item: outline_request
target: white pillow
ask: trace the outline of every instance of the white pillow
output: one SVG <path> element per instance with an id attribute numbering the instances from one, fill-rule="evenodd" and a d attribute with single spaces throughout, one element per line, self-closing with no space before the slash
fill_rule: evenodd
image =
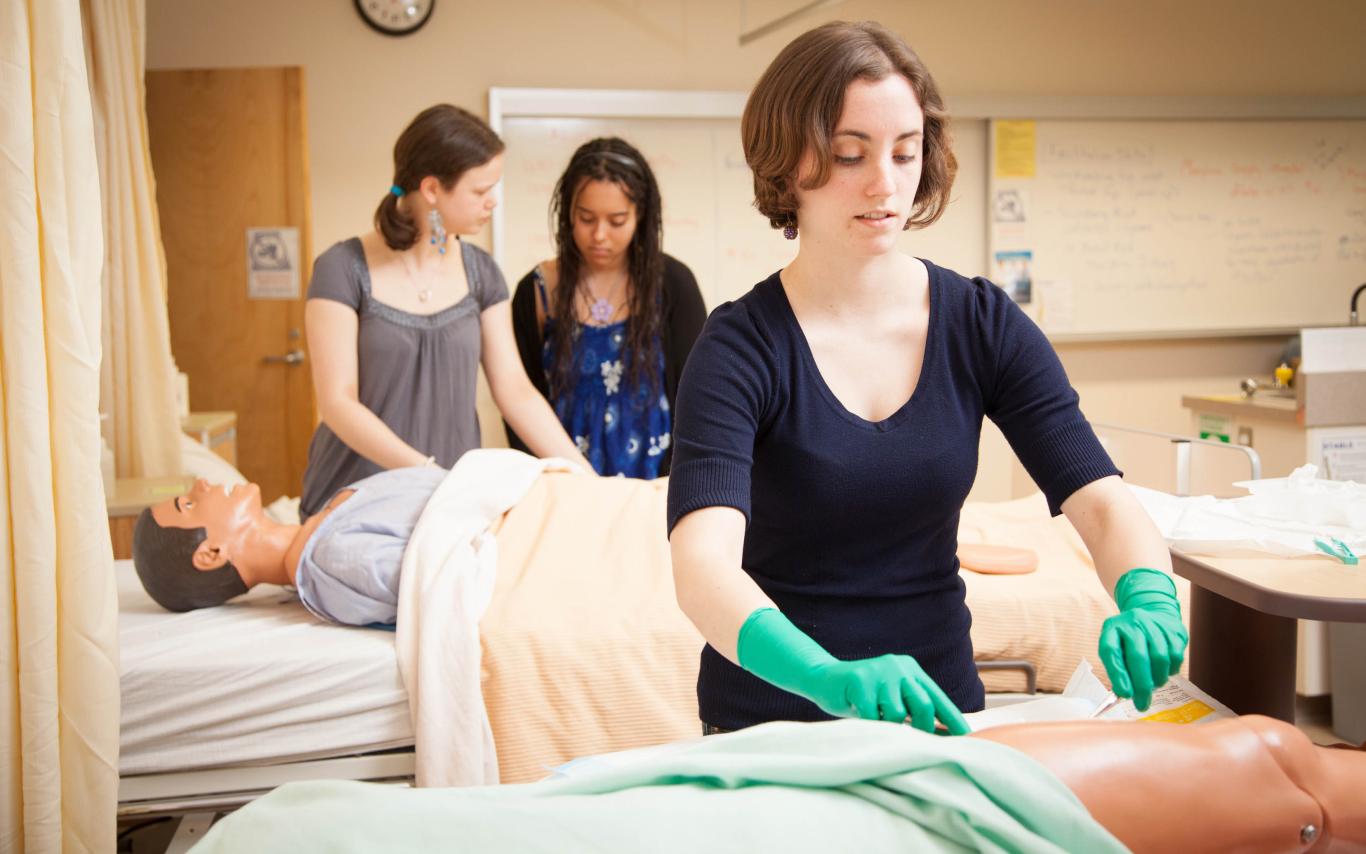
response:
<path id="1" fill-rule="evenodd" d="M 247 479 L 229 462 L 189 435 L 181 433 L 182 467 L 184 472 L 195 477 L 203 478 L 212 484 L 233 485 L 248 483 Z"/>
<path id="2" fill-rule="evenodd" d="M 245 476 L 228 462 L 191 436 L 182 433 L 182 467 L 186 474 L 203 478 L 213 484 L 234 485 L 247 483 Z M 281 496 L 264 508 L 266 514 L 281 524 L 299 524 L 298 497 Z"/>
<path id="3" fill-rule="evenodd" d="M 299 512 L 300 497 L 281 496 L 270 504 L 264 507 L 264 513 L 278 523 L 294 525 L 300 523 Z"/>

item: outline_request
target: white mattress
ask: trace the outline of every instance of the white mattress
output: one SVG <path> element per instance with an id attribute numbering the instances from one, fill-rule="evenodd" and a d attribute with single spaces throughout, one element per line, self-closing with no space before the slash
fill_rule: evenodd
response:
<path id="1" fill-rule="evenodd" d="M 341 755 L 413 744 L 407 701 L 397 667 L 391 631 L 334 626 L 311 616 L 290 592 L 263 584 L 232 604 L 181 614 L 168 613 L 157 606 L 143 592 L 130 560 L 116 561 L 119 594 L 120 678 L 122 696 L 120 771 L 122 775 L 195 769 Z"/>

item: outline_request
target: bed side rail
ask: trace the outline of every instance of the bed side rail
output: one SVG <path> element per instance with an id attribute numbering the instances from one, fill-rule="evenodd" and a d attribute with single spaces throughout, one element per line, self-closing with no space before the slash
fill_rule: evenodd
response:
<path id="1" fill-rule="evenodd" d="M 1158 440 L 1170 444 L 1174 450 L 1174 493 L 1182 496 L 1191 494 L 1192 480 L 1192 451 L 1198 447 L 1202 453 L 1216 454 L 1225 459 L 1240 455 L 1247 466 L 1247 477 L 1237 477 L 1233 480 L 1255 480 L 1261 478 L 1262 467 L 1260 457 L 1256 450 L 1249 446 L 1170 433 L 1099 422 L 1093 422 L 1092 426 L 1103 436 L 1114 434 L 1126 437 L 1137 437 L 1141 440 Z"/>

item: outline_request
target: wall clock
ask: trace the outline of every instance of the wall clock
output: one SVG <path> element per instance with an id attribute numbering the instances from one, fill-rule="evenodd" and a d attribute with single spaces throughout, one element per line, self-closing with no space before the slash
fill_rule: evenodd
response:
<path id="1" fill-rule="evenodd" d="M 354 0 L 355 8 L 362 18 L 370 27 L 383 34 L 393 36 L 402 36 L 411 34 L 421 28 L 431 16 L 436 0 Z"/>

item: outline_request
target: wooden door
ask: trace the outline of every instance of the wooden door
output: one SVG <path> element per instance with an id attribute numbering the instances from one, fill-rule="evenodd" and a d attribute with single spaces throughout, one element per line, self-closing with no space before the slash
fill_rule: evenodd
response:
<path id="1" fill-rule="evenodd" d="M 179 368 L 188 374 L 191 411 L 230 410 L 236 412 L 238 467 L 247 478 L 260 484 L 264 500 L 300 494 L 308 444 L 315 423 L 313 394 L 303 331 L 305 297 L 312 261 L 304 79 L 301 67 L 149 71 L 147 75 L 147 114 L 161 230 L 166 253 L 171 344 Z M 263 227 L 297 227 L 299 236 L 298 297 L 278 299 L 249 298 L 247 229 Z"/>

